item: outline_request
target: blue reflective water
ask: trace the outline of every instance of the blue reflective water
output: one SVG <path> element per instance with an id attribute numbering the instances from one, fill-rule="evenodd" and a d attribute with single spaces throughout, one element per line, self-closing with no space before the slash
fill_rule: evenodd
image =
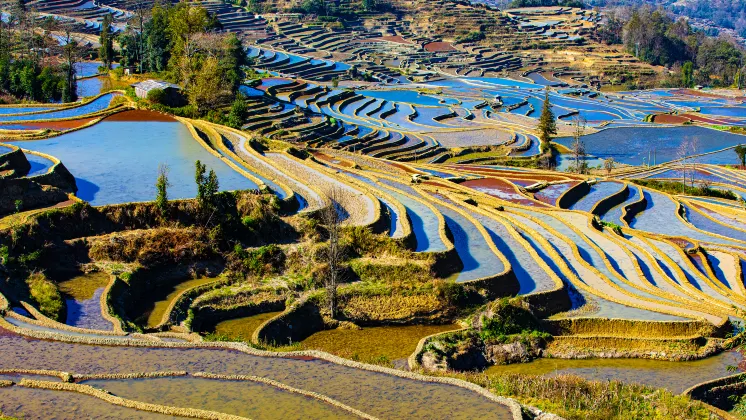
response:
<path id="1" fill-rule="evenodd" d="M 621 219 L 623 214 L 623 210 L 626 206 L 639 200 L 640 196 L 639 188 L 632 186 L 628 189 L 629 193 L 626 200 L 622 203 L 614 207 L 604 214 L 600 216 L 603 221 L 610 222 L 618 224 L 623 224 Z"/>
<path id="2" fill-rule="evenodd" d="M 586 212 L 590 212 L 597 203 L 613 194 L 618 192 L 624 187 L 624 183 L 614 182 L 598 182 L 590 187 L 590 192 L 568 208 L 574 210 L 578 210 Z"/>
<path id="3" fill-rule="evenodd" d="M 59 158 L 77 179 L 78 197 L 97 205 L 153 200 L 156 194 L 155 183 L 160 163 L 168 165 L 170 186 L 168 193 L 170 199 L 189 198 L 196 196 L 196 187 L 194 181 L 194 161 L 200 160 L 216 172 L 222 190 L 252 189 L 258 186 L 237 173 L 195 141 L 185 126 L 177 122 L 155 122 L 151 121 L 131 122 L 104 121 L 91 127 L 66 134 L 55 138 L 17 143 L 21 147 L 46 153 Z"/>
<path id="4" fill-rule="evenodd" d="M 47 172 L 55 163 L 46 158 L 28 153 L 25 154 L 31 166 L 31 168 L 26 176 L 31 176 L 43 174 Z"/>
<path id="5" fill-rule="evenodd" d="M 418 105 L 429 106 L 450 105 L 454 105 L 458 103 L 457 99 L 445 97 L 439 97 L 422 94 L 414 90 L 403 90 L 399 89 L 395 90 L 361 90 L 356 92 L 367 97 L 381 99 L 389 101 L 402 102 Z"/>
<path id="6" fill-rule="evenodd" d="M 4 105 L 0 105 L 0 115 L 26 113 L 50 110 L 55 108 L 53 107 L 42 106 L 28 107 L 21 107 L 10 105 L 8 106 Z"/>
<path id="7" fill-rule="evenodd" d="M 504 271 L 505 267 L 488 245 L 484 237 L 473 223 L 457 212 L 443 206 L 435 206 L 442 213 L 453 238 L 455 248 L 462 262 L 463 267 L 456 277 L 456 282 L 462 282 L 474 280 L 484 277 L 496 275 Z"/>
<path id="8" fill-rule="evenodd" d="M 15 121 L 38 120 L 45 120 L 63 118 L 67 118 L 81 116 L 106 109 L 116 94 L 108 93 L 84 105 L 68 109 L 58 110 L 52 110 L 48 112 L 30 115 L 0 116 L 0 121 Z"/>
<path id="9" fill-rule="evenodd" d="M 704 153 L 716 151 L 743 143 L 746 137 L 731 133 L 699 127 L 633 127 L 608 129 L 583 137 L 588 154 L 600 158 L 612 157 L 619 163 L 638 165 L 654 154 L 656 164 L 664 163 L 678 158 L 678 152 L 681 144 L 685 141 L 695 141 L 699 143 L 699 153 Z M 569 147 L 573 139 L 568 137 L 554 139 L 554 141 L 565 146 Z M 734 154 L 730 151 L 732 163 Z M 712 157 L 706 156 L 708 163 Z"/>

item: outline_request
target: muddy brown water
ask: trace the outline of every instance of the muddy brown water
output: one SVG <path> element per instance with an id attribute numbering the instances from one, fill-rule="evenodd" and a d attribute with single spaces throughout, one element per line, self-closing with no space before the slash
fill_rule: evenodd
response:
<path id="1" fill-rule="evenodd" d="M 172 301 L 179 297 L 183 292 L 192 288 L 213 282 L 220 278 L 214 277 L 202 277 L 204 278 L 192 279 L 178 283 L 169 288 L 165 288 L 154 292 L 149 297 L 156 300 L 148 305 L 143 316 L 146 320 L 146 325 L 151 328 L 159 325 L 161 321 Z"/>
<path id="2" fill-rule="evenodd" d="M 615 380 L 627 383 L 636 383 L 666 389 L 677 394 L 696 384 L 732 374 L 728 370 L 728 366 L 737 366 L 743 358 L 738 352 L 727 352 L 702 360 L 683 362 L 678 362 L 644 359 L 548 359 L 542 358 L 529 363 L 498 366 L 493 366 L 484 371 L 489 375 L 498 375 L 511 373 L 537 375 L 555 376 L 565 374 L 577 375 L 586 379 L 604 381 Z"/>
<path id="3" fill-rule="evenodd" d="M 250 418 L 254 420 L 273 419 L 293 420 L 312 419 L 352 419 L 358 417 L 350 413 L 325 402 L 298 394 L 282 390 L 270 385 L 248 381 L 216 380 L 188 376 L 150 379 L 104 380 L 85 381 L 84 384 L 107 390 L 113 394 L 121 397 L 149 403 L 216 411 Z"/>
<path id="4" fill-rule="evenodd" d="M 272 379 L 297 388 L 320 393 L 371 415 L 387 419 L 434 418 L 470 419 L 487 417 L 510 418 L 509 408 L 474 392 L 452 385 L 424 382 L 348 367 L 317 359 L 305 360 L 256 356 L 232 350 L 213 348 L 146 348 L 85 345 L 31 339 L 0 329 L 0 368 L 50 369 L 76 373 L 121 373 L 183 370 L 189 372 L 205 372 L 219 374 L 253 375 Z"/>
<path id="5" fill-rule="evenodd" d="M 301 342 L 304 349 L 320 350 L 348 358 L 357 358 L 363 361 L 367 361 L 377 358 L 384 357 L 391 361 L 406 358 L 415 350 L 419 341 L 423 338 L 433 334 L 448 331 L 456 330 L 461 327 L 453 323 L 444 325 L 422 325 L 370 327 L 359 330 L 340 329 L 321 331 L 310 336 Z"/>
<path id="6" fill-rule="evenodd" d="M 182 418 L 135 410 L 107 403 L 97 398 L 72 392 L 33 389 L 16 386 L 0 388 L 0 410 L 4 415 L 22 419 L 68 420 L 89 419 L 147 419 L 160 420 Z"/>
<path id="7" fill-rule="evenodd" d="M 240 341 L 249 341 L 254 331 L 266 321 L 282 313 L 282 311 L 272 312 L 263 313 L 251 316 L 232 319 L 220 322 L 215 327 L 215 333 L 218 335 L 227 337 L 231 340 Z"/>

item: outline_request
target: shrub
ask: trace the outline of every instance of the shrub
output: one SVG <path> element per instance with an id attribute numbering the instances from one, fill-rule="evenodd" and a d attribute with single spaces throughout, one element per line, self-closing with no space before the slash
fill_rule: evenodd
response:
<path id="1" fill-rule="evenodd" d="M 467 34 L 460 36 L 456 38 L 456 44 L 476 42 L 480 41 L 485 39 L 485 34 L 481 31 L 472 31 Z"/>
<path id="2" fill-rule="evenodd" d="M 480 334 L 483 340 L 498 339 L 504 336 L 530 333 L 531 331 L 540 330 L 540 326 L 538 321 L 529 311 L 510 302 L 507 297 L 492 303 L 493 316 L 489 317 L 483 316 Z"/>
<path id="3" fill-rule="evenodd" d="M 166 95 L 163 89 L 153 89 L 149 91 L 148 90 L 147 97 L 148 101 L 152 102 L 150 103 L 162 104 L 164 103 L 166 99 Z"/>
<path id="4" fill-rule="evenodd" d="M 274 244 L 263 246 L 255 249 L 245 250 L 238 244 L 234 246 L 234 251 L 230 258 L 230 266 L 231 270 L 247 275 L 251 275 L 261 277 L 266 275 L 279 273 L 284 267 L 286 256 L 282 249 Z"/>
<path id="5" fill-rule="evenodd" d="M 40 312 L 51 319 L 60 321 L 64 319 L 65 308 L 63 299 L 56 286 L 41 273 L 32 273 L 26 281 L 29 291 L 30 298 L 35 302 Z"/>

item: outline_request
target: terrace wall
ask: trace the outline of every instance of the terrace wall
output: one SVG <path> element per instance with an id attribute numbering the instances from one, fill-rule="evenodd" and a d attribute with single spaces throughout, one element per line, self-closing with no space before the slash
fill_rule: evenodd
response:
<path id="1" fill-rule="evenodd" d="M 0 170 L 5 171 L 13 171 L 5 175 L 0 175 L 0 179 L 7 178 L 15 178 L 25 176 L 31 168 L 31 166 L 22 150 L 14 146 L 13 145 L 13 150 L 7 153 L 0 155 Z"/>
<path id="2" fill-rule="evenodd" d="M 603 199 L 597 203 L 591 211 L 592 214 L 600 215 L 604 214 L 610 210 L 614 207 L 623 203 L 628 198 L 629 194 L 629 185 L 625 185 L 625 187 L 619 191 Z"/>
<path id="3" fill-rule="evenodd" d="M 308 299 L 303 299 L 276 317 L 269 320 L 256 329 L 252 337 L 252 342 L 257 343 L 270 343 L 276 345 L 283 345 L 301 341 L 315 332 L 323 330 L 325 326 L 324 320 L 318 307 L 314 302 Z"/>
<path id="4" fill-rule="evenodd" d="M 734 407 L 735 403 L 730 396 L 740 396 L 746 394 L 746 373 L 741 373 L 698 384 L 684 391 L 683 395 L 687 395 L 693 399 L 701 401 L 714 406 L 720 409 L 728 411 Z"/>
<path id="5" fill-rule="evenodd" d="M 585 196 L 590 192 L 590 184 L 587 182 L 581 182 L 566 191 L 561 195 L 557 201 L 557 206 L 564 209 L 568 208 Z"/>
<path id="6" fill-rule="evenodd" d="M 194 317 L 190 329 L 193 331 L 207 331 L 212 330 L 217 323 L 225 320 L 246 317 L 264 313 L 281 311 L 285 310 L 285 296 L 277 296 L 277 299 L 268 300 L 257 303 L 251 303 L 247 305 L 237 306 L 226 308 L 217 308 L 210 306 L 204 306 L 193 309 Z"/>

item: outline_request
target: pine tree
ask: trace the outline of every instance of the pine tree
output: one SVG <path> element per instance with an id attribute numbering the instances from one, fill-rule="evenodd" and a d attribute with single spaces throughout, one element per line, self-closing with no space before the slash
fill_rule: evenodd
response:
<path id="1" fill-rule="evenodd" d="M 165 220 L 167 216 L 169 206 L 167 189 L 171 185 L 168 179 L 168 166 L 164 164 L 161 164 L 158 169 L 158 176 L 156 182 L 156 188 L 157 192 L 156 201 L 156 206 L 160 213 L 161 217 Z"/>
<path id="2" fill-rule="evenodd" d="M 548 144 L 551 139 L 552 135 L 557 134 L 557 128 L 554 114 L 551 109 L 551 105 L 549 99 L 549 93 L 547 89 L 539 121 L 538 128 L 541 142 L 544 144 Z"/>
<path id="3" fill-rule="evenodd" d="M 100 36 L 100 42 L 99 57 L 103 64 L 108 69 L 110 69 L 114 54 L 113 43 L 113 37 L 111 29 L 112 18 L 110 13 L 104 16 L 102 24 L 102 28 Z"/>

